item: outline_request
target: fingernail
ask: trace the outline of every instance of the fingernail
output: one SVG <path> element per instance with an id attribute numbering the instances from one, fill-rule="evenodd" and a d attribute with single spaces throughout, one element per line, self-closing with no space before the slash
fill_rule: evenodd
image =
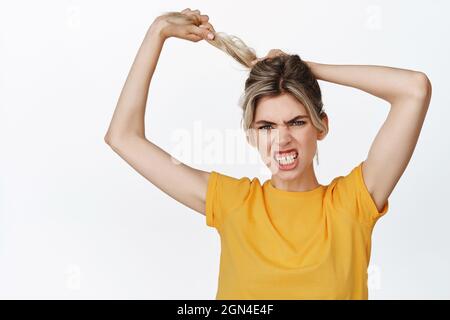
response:
<path id="1" fill-rule="evenodd" d="M 214 37 L 215 36 L 211 33 L 208 33 L 208 38 L 212 40 Z"/>

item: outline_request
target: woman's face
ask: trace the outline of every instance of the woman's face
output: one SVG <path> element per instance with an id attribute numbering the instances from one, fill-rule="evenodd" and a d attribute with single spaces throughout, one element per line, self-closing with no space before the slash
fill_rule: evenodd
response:
<path id="1" fill-rule="evenodd" d="M 275 97 L 263 97 L 258 103 L 250 131 L 250 143 L 257 148 L 264 162 L 269 168 L 273 175 L 277 175 L 281 178 L 290 180 L 303 173 L 307 167 L 311 165 L 316 152 L 317 144 L 317 140 L 321 140 L 324 136 L 313 126 L 311 119 L 305 107 L 295 98 L 291 95 L 286 93 Z M 326 117 L 323 124 L 328 125 Z"/>

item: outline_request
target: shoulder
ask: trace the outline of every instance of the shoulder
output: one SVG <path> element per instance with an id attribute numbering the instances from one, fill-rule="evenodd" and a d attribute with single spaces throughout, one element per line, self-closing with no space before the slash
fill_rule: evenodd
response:
<path id="1" fill-rule="evenodd" d="M 377 205 L 368 189 L 363 176 L 363 161 L 340 176 L 336 176 L 328 186 L 328 195 L 334 206 L 344 208 L 358 219 L 358 220 L 367 222 L 372 225 L 376 222 L 376 220 L 387 212 L 389 207 L 388 200 L 380 209 Z"/>
<path id="2" fill-rule="evenodd" d="M 259 178 L 255 177 L 243 176 L 233 176 L 217 172 L 216 174 L 221 194 L 224 198 L 228 198 L 228 200 L 232 203 L 234 198 L 237 201 L 241 201 L 248 197 L 249 195 L 257 190 L 262 188 Z"/>
<path id="3" fill-rule="evenodd" d="M 225 174 L 221 172 L 215 171 L 211 171 L 208 182 L 208 189 L 216 187 L 221 193 L 221 195 L 226 197 L 227 195 L 232 194 L 241 193 L 245 191 L 249 191 L 252 186 L 260 185 L 259 179 L 255 177 L 254 178 L 246 177 L 248 176 L 237 177 Z"/>
<path id="4" fill-rule="evenodd" d="M 236 177 L 212 170 L 209 176 L 206 198 L 206 213 L 208 225 L 219 228 L 230 211 L 244 204 L 245 202 L 256 189 L 261 187 L 260 183 L 258 178 L 250 178 L 246 176 L 240 177 Z"/>

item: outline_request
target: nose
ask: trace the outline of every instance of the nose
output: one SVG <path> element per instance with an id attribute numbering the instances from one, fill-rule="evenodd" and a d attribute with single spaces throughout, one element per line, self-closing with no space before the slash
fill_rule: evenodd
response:
<path id="1" fill-rule="evenodd" d="M 281 150 L 283 148 L 291 142 L 292 138 L 290 131 L 288 126 L 279 126 L 275 131 L 274 140 L 274 144 L 280 146 Z"/>

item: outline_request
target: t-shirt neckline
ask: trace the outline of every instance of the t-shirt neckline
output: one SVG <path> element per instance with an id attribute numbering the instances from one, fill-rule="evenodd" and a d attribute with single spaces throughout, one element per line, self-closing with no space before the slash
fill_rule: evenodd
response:
<path id="1" fill-rule="evenodd" d="M 308 196 L 316 194 L 321 192 L 325 186 L 321 184 L 315 188 L 307 191 L 290 191 L 282 190 L 277 188 L 272 185 L 272 180 L 270 179 L 266 181 L 267 186 L 270 191 L 280 195 L 297 196 Z"/>

